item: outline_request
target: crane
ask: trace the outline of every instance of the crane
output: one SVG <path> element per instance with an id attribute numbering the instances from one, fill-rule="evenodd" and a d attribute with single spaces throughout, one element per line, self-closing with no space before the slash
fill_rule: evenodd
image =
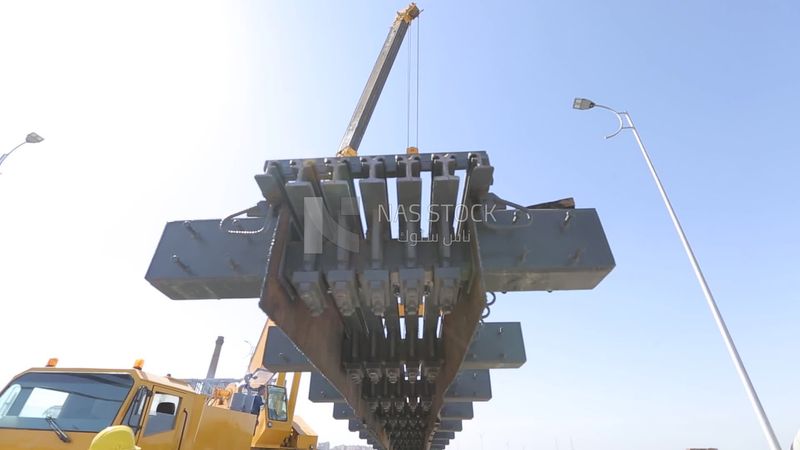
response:
<path id="1" fill-rule="evenodd" d="M 411 3 L 408 7 L 398 12 L 379 54 L 376 62 L 356 106 L 355 110 L 342 139 L 337 156 L 342 157 L 356 156 L 361 142 L 398 52 L 402 44 L 405 35 L 412 21 L 419 16 L 420 11 L 415 3 Z"/>

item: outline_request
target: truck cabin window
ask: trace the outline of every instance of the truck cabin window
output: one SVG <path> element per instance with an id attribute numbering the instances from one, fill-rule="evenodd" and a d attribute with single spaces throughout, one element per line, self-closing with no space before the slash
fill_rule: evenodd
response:
<path id="1" fill-rule="evenodd" d="M 156 393 L 152 399 L 147 421 L 145 425 L 144 436 L 170 431 L 175 428 L 177 414 L 180 403 L 180 397 L 174 395 L 163 393 Z"/>
<path id="2" fill-rule="evenodd" d="M 269 420 L 282 421 L 288 421 L 287 412 L 287 400 L 285 387 L 270 385 L 268 387 L 267 404 Z"/>
<path id="3" fill-rule="evenodd" d="M 96 373 L 37 372 L 31 372 L 22 375 L 12 381 L 0 395 L 0 428 L 49 430 L 53 427 L 50 422 L 54 422 L 64 432 L 98 432 L 112 423 L 133 385 L 133 380 L 128 374 Z"/>

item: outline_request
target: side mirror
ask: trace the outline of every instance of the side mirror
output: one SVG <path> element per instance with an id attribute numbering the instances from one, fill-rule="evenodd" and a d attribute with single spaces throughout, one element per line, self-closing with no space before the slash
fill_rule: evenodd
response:
<path id="1" fill-rule="evenodd" d="M 89 446 L 89 450 L 142 450 L 135 443 L 134 433 L 129 427 L 122 425 L 108 427 L 99 432 L 94 438 Z"/>

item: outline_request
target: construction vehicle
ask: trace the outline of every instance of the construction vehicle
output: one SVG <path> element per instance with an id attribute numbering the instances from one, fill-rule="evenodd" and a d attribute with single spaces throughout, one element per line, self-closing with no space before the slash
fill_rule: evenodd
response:
<path id="1" fill-rule="evenodd" d="M 318 436 L 295 413 L 301 373 L 294 373 L 287 395 L 287 377 L 285 373 L 260 378 L 261 382 L 250 381 L 266 387 L 264 408 L 254 408 L 255 386 L 231 384 L 213 389 L 211 395 L 198 392 L 193 381 L 149 374 L 143 371 L 143 360 L 137 360 L 131 369 L 58 368 L 56 359 L 50 359 L 45 367 L 30 369 L 16 376 L 0 394 L 0 450 L 16 450 L 89 449 L 94 437 L 110 427 L 129 426 L 137 446 L 145 450 L 315 450 Z M 265 326 L 259 345 L 263 347 L 271 322 Z M 218 350 L 211 363 L 215 370 Z"/>
<path id="2" fill-rule="evenodd" d="M 572 199 L 521 206 L 490 191 L 495 169 L 485 151 L 422 153 L 414 146 L 392 154 L 361 156 L 358 148 L 408 27 L 421 11 L 413 4 L 397 14 L 335 156 L 266 161 L 255 177 L 262 199 L 254 206 L 220 219 L 167 222 L 145 279 L 173 300 L 259 298 L 259 306 L 280 328 L 299 352 L 278 350 L 275 359 L 267 346 L 263 365 L 273 371 L 316 371 L 321 389 L 311 389 L 312 400 L 333 403 L 333 418 L 348 420 L 349 428 L 378 450 L 443 450 L 461 429 L 461 420 L 472 418 L 472 402 L 491 399 L 490 369 L 519 367 L 526 361 L 520 323 L 484 323 L 496 298 L 494 293 L 594 289 L 616 265 L 596 210 L 575 208 Z M 429 203 L 422 203 L 423 176 L 430 181 Z M 396 201 L 390 203 L 388 181 L 396 180 Z M 398 233 L 393 232 L 389 222 L 398 221 Z"/>

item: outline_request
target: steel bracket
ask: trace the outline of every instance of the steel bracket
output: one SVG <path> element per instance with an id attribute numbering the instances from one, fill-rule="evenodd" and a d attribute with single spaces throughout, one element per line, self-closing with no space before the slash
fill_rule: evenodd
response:
<path id="1" fill-rule="evenodd" d="M 445 393 L 444 398 L 444 402 L 462 402 L 489 401 L 491 398 L 491 384 L 489 370 L 462 370 L 457 375 Z"/>
<path id="2" fill-rule="evenodd" d="M 521 323 L 517 322 L 485 322 L 478 327 L 469 347 L 464 361 L 461 366 L 462 370 L 513 368 L 520 368 L 526 361 L 526 357 L 522 332 Z"/>
<path id="3" fill-rule="evenodd" d="M 278 326 L 271 326 L 268 331 L 267 338 L 267 342 L 263 358 L 263 366 L 273 372 L 312 372 L 316 370 L 308 359 L 296 346 L 284 332 Z"/>
<path id="4" fill-rule="evenodd" d="M 153 286 L 173 300 L 202 299 L 259 298 L 266 267 L 266 256 L 269 245 L 268 232 L 253 234 L 232 234 L 220 229 L 220 219 L 176 221 L 167 223 L 145 277 Z M 270 213 L 267 218 L 242 218 L 228 225 L 234 231 L 253 231 L 274 226 L 275 220 Z"/>

